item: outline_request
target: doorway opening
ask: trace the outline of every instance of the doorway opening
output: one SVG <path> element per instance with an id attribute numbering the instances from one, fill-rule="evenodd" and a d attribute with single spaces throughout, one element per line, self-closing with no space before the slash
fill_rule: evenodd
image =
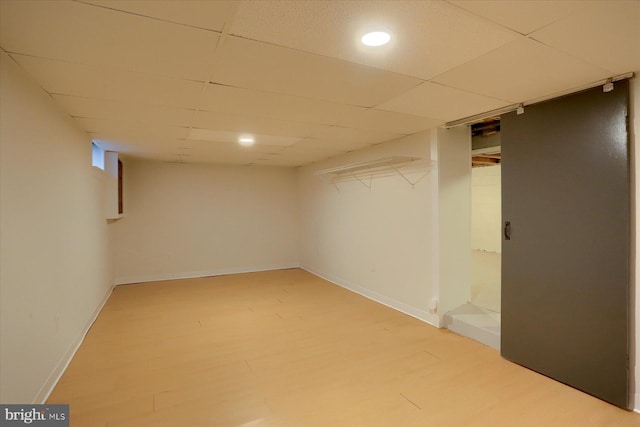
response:
<path id="1" fill-rule="evenodd" d="M 449 311 L 445 316 L 445 325 L 448 329 L 500 350 L 501 316 L 501 247 L 502 243 L 501 208 L 501 159 L 500 117 L 493 117 L 471 125 L 471 166 L 470 170 L 471 198 L 471 257 L 472 267 L 468 302 Z"/>
<path id="2" fill-rule="evenodd" d="M 501 152 L 500 121 L 499 116 L 471 125 L 472 140 L 471 213 L 472 265 L 471 304 L 495 313 L 501 313 L 501 256 L 502 232 L 501 209 Z"/>

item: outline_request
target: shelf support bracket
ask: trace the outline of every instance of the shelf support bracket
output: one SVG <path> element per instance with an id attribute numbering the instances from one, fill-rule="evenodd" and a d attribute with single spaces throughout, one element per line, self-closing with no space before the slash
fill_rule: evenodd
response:
<path id="1" fill-rule="evenodd" d="M 423 178 L 427 176 L 428 173 L 425 173 L 420 176 L 416 181 L 412 181 L 405 176 L 401 171 L 392 165 L 389 165 L 390 168 L 394 170 L 397 174 L 401 176 L 405 181 L 411 185 L 413 189 L 415 189 L 415 185 L 419 183 Z"/>
<path id="2" fill-rule="evenodd" d="M 372 184 L 372 180 L 370 177 L 370 181 L 368 185 L 366 182 L 365 182 L 358 176 L 354 173 L 352 173 L 351 176 L 353 177 L 361 183 L 370 190 L 371 190 Z"/>

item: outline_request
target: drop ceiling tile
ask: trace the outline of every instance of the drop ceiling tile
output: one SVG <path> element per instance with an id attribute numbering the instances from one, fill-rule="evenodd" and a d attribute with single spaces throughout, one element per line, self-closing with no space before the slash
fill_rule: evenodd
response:
<path id="1" fill-rule="evenodd" d="M 277 155 L 289 148 L 284 146 L 264 144 L 259 144 L 249 147 L 245 147 L 241 146 L 234 141 L 214 141 L 188 140 L 187 143 L 190 149 L 183 152 L 194 155 L 205 152 L 222 154 L 227 153 L 239 153 L 261 157 L 268 154 Z"/>
<path id="2" fill-rule="evenodd" d="M 450 121 L 493 110 L 510 104 L 510 102 L 475 94 L 435 83 L 426 82 L 416 88 L 378 106 L 379 109 L 420 116 L 437 118 L 435 123 L 440 125 L 444 121 Z"/>
<path id="3" fill-rule="evenodd" d="M 285 152 L 277 156 L 255 160 L 255 164 L 264 166 L 287 167 L 298 167 L 310 163 L 320 161 L 343 154 L 345 153 L 341 151 L 325 151 L 321 152 Z"/>
<path id="4" fill-rule="evenodd" d="M 244 133 L 259 134 L 278 136 L 295 137 L 299 138 L 308 136 L 313 126 L 297 122 L 279 120 L 267 118 L 246 116 L 247 115 L 234 114 L 216 113 L 200 111 L 195 113 L 192 125 L 197 128 L 211 129 L 236 132 L 236 134 Z"/>
<path id="5" fill-rule="evenodd" d="M 194 159 L 187 159 L 187 161 L 181 163 L 206 164 L 218 164 L 223 165 L 246 166 L 250 166 L 256 163 L 253 157 L 245 156 L 244 155 L 224 156 L 212 154 L 207 154 L 209 155 L 200 156 Z"/>
<path id="6" fill-rule="evenodd" d="M 420 80 L 402 75 L 332 58 L 241 38 L 228 36 L 220 50 L 217 66 L 212 78 L 213 82 L 239 87 L 280 93 L 360 106 L 372 106 L 384 101 L 418 85 Z"/>
<path id="7" fill-rule="evenodd" d="M 351 143 L 374 144 L 397 139 L 405 135 L 389 132 L 367 130 L 336 126 L 317 125 L 310 133 L 310 137 L 322 140 L 331 140 L 337 143 Z"/>
<path id="8" fill-rule="evenodd" d="M 524 37 L 435 78 L 434 82 L 491 97 L 516 102 L 524 102 L 584 85 L 608 77 L 609 72 L 557 51 L 532 40 Z"/>
<path id="9" fill-rule="evenodd" d="M 146 153 L 141 154 L 135 153 L 128 155 L 133 158 L 150 161 L 154 161 L 159 162 L 177 164 L 186 164 L 187 162 L 175 159 L 174 156 L 167 154 L 156 155 L 151 153 L 148 154 Z"/>
<path id="10" fill-rule="evenodd" d="M 203 142 L 210 142 L 229 143 L 235 145 L 237 145 L 238 138 L 242 135 L 238 132 L 226 131 L 197 128 L 192 128 L 188 137 L 188 142 L 194 141 Z M 272 146 L 282 146 L 284 147 L 292 145 L 300 141 L 302 139 L 298 137 L 290 137 L 275 135 L 268 135 L 255 133 L 251 135 L 255 138 L 255 146 L 267 145 Z"/>
<path id="11" fill-rule="evenodd" d="M 350 127 L 375 131 L 380 131 L 406 135 L 415 133 L 441 125 L 443 120 L 429 118 L 404 112 L 384 111 L 381 109 L 375 109 L 371 108 L 350 116 L 344 116 L 339 124 L 346 127 Z M 412 94 L 417 88 L 407 92 Z"/>
<path id="12" fill-rule="evenodd" d="M 129 72 L 100 67 L 12 54 L 11 57 L 49 93 L 99 99 L 138 102 L 156 105 L 161 105 L 189 108 L 196 108 L 203 87 L 203 83 L 133 72 Z"/>
<path id="13" fill-rule="evenodd" d="M 580 12 L 552 24 L 532 34 L 533 38 L 545 44 L 615 73 L 623 73 L 640 70 L 640 1 L 611 1 L 591 3 Z"/>
<path id="14" fill-rule="evenodd" d="M 157 106 L 145 104 L 137 104 L 129 102 L 108 100 L 62 95 L 53 95 L 53 97 L 70 115 L 80 118 L 88 118 L 118 121 L 127 121 L 152 125 L 163 125 L 189 127 L 194 110 L 183 109 L 174 107 Z"/>
<path id="15" fill-rule="evenodd" d="M 521 0 L 515 1 L 493 0 L 450 0 L 449 2 L 473 13 L 523 34 L 527 34 L 552 23 L 582 8 L 584 2 L 578 1 L 536 0 Z"/>
<path id="16" fill-rule="evenodd" d="M 86 129 L 106 147 L 135 156 L 173 161 L 294 166 L 319 160 L 419 131 L 446 121 L 569 89 L 610 75 L 640 69 L 639 2 L 608 1 L 584 2 L 523 3 L 409 2 L 192 2 L 116 0 L 37 2 L 0 0 L 0 45 Z M 365 49 L 356 40 L 364 25 L 374 19 L 393 30 L 393 43 L 382 49 Z M 221 30 L 236 7 L 239 14 L 230 32 L 241 37 L 228 36 L 214 61 Z M 234 138 L 246 129 L 260 138 L 250 150 L 237 146 Z M 208 136 L 224 142 L 188 141 L 191 125 Z M 501 24 L 524 33 L 540 27 L 526 39 Z M 226 85 L 203 83 L 211 76 Z M 432 83 L 422 81 L 437 74 Z"/>
<path id="17" fill-rule="evenodd" d="M 182 156 L 176 156 L 176 158 L 180 158 L 187 162 L 199 162 L 229 164 L 248 164 L 253 163 L 260 159 L 266 159 L 279 156 L 285 147 L 270 146 L 266 145 L 261 146 L 257 145 L 250 147 L 242 147 L 233 143 L 196 141 L 190 143 L 192 149 L 184 152 Z"/>
<path id="18" fill-rule="evenodd" d="M 352 142 L 341 140 L 343 141 L 332 139 L 306 138 L 295 144 L 295 149 L 301 151 L 308 150 L 311 152 L 324 150 L 332 152 L 336 151 L 345 152 L 352 151 L 366 147 L 373 144 L 361 142 Z"/>
<path id="19" fill-rule="evenodd" d="M 289 95 L 247 89 L 214 84 L 210 84 L 205 87 L 199 108 L 204 111 L 225 113 L 308 123 L 329 124 L 337 124 L 346 115 L 352 115 L 364 111 L 365 108 Z"/>
<path id="20" fill-rule="evenodd" d="M 220 0 L 213 1 L 207 0 L 193 0 L 187 1 L 165 0 L 80 0 L 84 3 L 92 4 L 112 9 L 128 12 L 134 14 L 195 27 L 221 32 L 225 24 L 233 14 L 236 2 Z"/>
<path id="21" fill-rule="evenodd" d="M 445 2 L 427 1 L 286 1 L 240 2 L 230 33 L 244 37 L 370 66 L 424 79 L 428 79 L 496 48 L 514 39 L 518 34 Z M 365 32 L 382 27 L 391 33 L 392 39 L 390 44 L 380 48 L 369 48 L 362 45 L 359 39 Z"/>
<path id="22" fill-rule="evenodd" d="M 171 161 L 178 163 L 192 163 L 211 164 L 234 165 L 249 165 L 255 163 L 258 157 L 250 153 L 230 153 L 208 152 L 200 152 L 198 155 L 182 157 L 172 156 Z"/>
<path id="23" fill-rule="evenodd" d="M 123 142 L 129 141 L 133 142 L 140 141 L 161 141 L 179 139 L 185 139 L 189 132 L 189 128 L 183 127 L 161 125 L 151 126 L 140 123 L 134 123 L 127 121 L 123 121 L 83 118 L 76 118 L 75 120 L 83 130 L 89 133 L 100 135 L 101 139 Z"/>
<path id="24" fill-rule="evenodd" d="M 115 67 L 121 70 L 146 72 L 159 75 L 204 81 L 210 76 L 213 63 L 213 56 L 220 34 L 210 31 L 170 23 L 82 3 L 58 0 L 54 1 L 0 1 L 0 37 L 2 48 L 9 52 L 98 66 Z"/>
<path id="25" fill-rule="evenodd" d="M 284 167 L 289 167 L 294 168 L 300 166 L 309 162 L 306 158 L 287 157 L 283 157 L 279 156 L 274 158 L 268 159 L 259 159 L 254 162 L 255 165 L 263 166 Z"/>
<path id="26" fill-rule="evenodd" d="M 328 156 L 347 152 L 349 150 L 342 149 L 338 147 L 334 146 L 308 146 L 313 141 L 304 141 L 302 142 L 290 147 L 288 147 L 280 154 L 285 155 L 293 155 L 291 154 L 301 155 L 307 153 L 310 155 L 315 155 L 315 154 Z"/>
<path id="27" fill-rule="evenodd" d="M 266 165 L 269 164 L 274 165 L 297 166 L 308 163 L 322 160 L 339 155 L 343 154 L 347 151 L 331 148 L 318 148 L 315 149 L 295 147 L 289 147 L 284 150 L 278 155 L 267 160 L 263 160 L 258 163 Z"/>

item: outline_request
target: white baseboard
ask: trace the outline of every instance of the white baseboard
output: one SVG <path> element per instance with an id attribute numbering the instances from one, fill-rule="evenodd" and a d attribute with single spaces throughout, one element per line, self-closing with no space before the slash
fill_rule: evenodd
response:
<path id="1" fill-rule="evenodd" d="M 316 270 L 311 267 L 301 264 L 300 268 L 339 286 L 361 295 L 367 298 L 418 319 L 436 327 L 440 327 L 440 320 L 439 316 L 428 312 L 386 296 L 360 286 L 338 277 L 325 273 Z"/>
<path id="2" fill-rule="evenodd" d="M 289 264 L 277 264 L 251 267 L 229 268 L 223 268 L 219 269 L 198 271 L 175 273 L 169 273 L 150 275 L 131 276 L 116 278 L 115 284 L 120 285 L 149 282 L 197 278 L 225 275 L 258 272 L 296 268 L 300 267 L 298 263 L 291 263 Z"/>
<path id="3" fill-rule="evenodd" d="M 100 303 L 94 311 L 92 315 L 84 326 L 79 335 L 71 344 L 34 398 L 32 404 L 44 404 L 62 376 L 82 343 L 88 332 L 100 313 L 102 309 L 108 300 L 115 286 L 113 284 L 106 293 Z"/>
<path id="4" fill-rule="evenodd" d="M 635 393 L 634 396 L 633 408 L 634 412 L 639 413 L 640 413 L 640 393 Z"/>

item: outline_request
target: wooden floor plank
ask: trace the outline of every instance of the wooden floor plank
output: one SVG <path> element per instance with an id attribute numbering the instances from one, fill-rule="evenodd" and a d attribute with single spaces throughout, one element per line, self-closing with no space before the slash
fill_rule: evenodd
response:
<path id="1" fill-rule="evenodd" d="M 299 269 L 130 285 L 116 288 L 47 403 L 70 403 L 71 426 L 111 427 L 182 426 L 527 426 L 640 426 L 640 415 L 616 407 L 502 359 L 495 350 L 445 330 L 441 330 L 327 282 Z"/>

